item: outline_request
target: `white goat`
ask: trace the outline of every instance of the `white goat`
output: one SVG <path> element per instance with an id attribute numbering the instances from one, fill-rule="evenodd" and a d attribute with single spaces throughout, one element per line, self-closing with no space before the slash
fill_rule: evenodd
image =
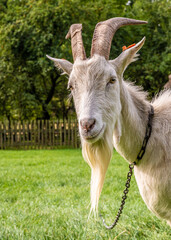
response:
<path id="1" fill-rule="evenodd" d="M 149 111 L 152 105 L 154 109 L 154 114 L 152 126 L 152 133 L 142 160 L 135 166 L 135 175 L 141 196 L 148 207 L 157 216 L 166 220 L 171 227 L 171 91 L 166 91 L 162 93 L 151 103 L 146 99 L 147 94 L 140 88 L 123 80 L 123 74 L 128 65 L 137 59 L 137 53 L 141 48 L 145 41 L 145 37 L 138 43 L 134 46 L 124 51 L 114 60 L 108 60 L 113 36 L 118 28 L 125 25 L 144 24 L 148 22 L 131 19 L 123 18 L 113 18 L 97 24 L 93 36 L 91 54 L 91 58 L 87 59 L 83 45 L 81 32 L 82 28 L 82 24 L 72 24 L 66 38 L 71 37 L 72 48 L 74 64 L 64 60 L 48 57 L 54 61 L 55 65 L 69 75 L 68 87 L 69 87 L 73 96 L 77 115 L 79 123 L 79 129 L 82 145 L 82 150 L 83 156 L 91 168 L 91 209 L 96 211 L 106 172 L 112 155 L 113 145 L 120 154 L 130 163 L 135 162 L 138 152 L 140 151 L 145 134 Z"/>

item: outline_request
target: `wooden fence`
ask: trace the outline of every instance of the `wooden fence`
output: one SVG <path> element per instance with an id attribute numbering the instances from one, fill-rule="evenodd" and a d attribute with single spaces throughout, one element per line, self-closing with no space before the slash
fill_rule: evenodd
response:
<path id="1" fill-rule="evenodd" d="M 80 140 L 78 134 L 78 127 L 77 120 L 64 120 L 66 121 L 56 120 L 53 121 L 49 120 L 36 120 L 32 121 L 24 121 L 20 122 L 16 121 L 10 121 L 0 122 L 0 149 L 42 149 L 65 148 L 80 148 Z"/>

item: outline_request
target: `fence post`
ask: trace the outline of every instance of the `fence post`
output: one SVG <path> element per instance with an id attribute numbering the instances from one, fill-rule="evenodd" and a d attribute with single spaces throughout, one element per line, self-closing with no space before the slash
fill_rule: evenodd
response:
<path id="1" fill-rule="evenodd" d="M 3 149 L 2 143 L 3 145 L 2 132 L 2 124 L 0 122 L 0 149 Z"/>
<path id="2" fill-rule="evenodd" d="M 4 145 L 4 149 L 6 149 L 6 129 L 5 122 L 3 122 L 3 127 L 4 139 L 3 137 Z"/>
<path id="3" fill-rule="evenodd" d="M 13 125 L 13 120 L 11 120 L 11 124 L 10 129 L 11 127 L 10 132 L 10 137 L 11 143 L 11 147 L 13 147 L 13 141 L 14 143 L 13 139 L 14 141 L 13 136 L 13 127 L 14 123 Z"/>
<path id="4" fill-rule="evenodd" d="M 8 123 L 7 126 L 7 130 L 8 128 L 7 133 L 8 138 L 7 141 L 8 139 L 7 144 L 8 148 L 10 145 L 10 121 L 6 122 Z"/>
<path id="5" fill-rule="evenodd" d="M 21 133 L 21 122 L 20 121 L 18 122 L 19 128 L 19 146 L 23 145 L 22 144 Z"/>
<path id="6" fill-rule="evenodd" d="M 22 125 L 23 131 L 23 147 L 25 150 L 25 121 L 23 121 L 22 123 L 23 127 Z"/>
<path id="7" fill-rule="evenodd" d="M 55 145 L 55 123 L 53 119 L 52 126 L 52 144 L 54 148 Z"/>
<path id="8" fill-rule="evenodd" d="M 66 138 L 66 120 L 64 118 L 63 125 L 63 134 L 64 138 L 63 139 L 63 144 L 65 147 L 67 143 Z"/>
<path id="9" fill-rule="evenodd" d="M 44 127 L 44 122 L 42 119 L 40 122 L 41 136 L 41 144 L 43 149 L 44 141 L 44 131 L 43 133 Z"/>
<path id="10" fill-rule="evenodd" d="M 49 120 L 48 123 L 48 144 L 51 150 L 52 146 L 52 142 L 51 133 L 52 121 Z"/>
<path id="11" fill-rule="evenodd" d="M 59 126 L 60 124 L 60 146 L 62 146 L 62 123 L 61 120 Z"/>

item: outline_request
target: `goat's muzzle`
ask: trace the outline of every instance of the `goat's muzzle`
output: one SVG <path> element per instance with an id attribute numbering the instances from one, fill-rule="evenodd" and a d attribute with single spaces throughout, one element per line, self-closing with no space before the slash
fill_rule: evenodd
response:
<path id="1" fill-rule="evenodd" d="M 95 124 L 96 120 L 94 118 L 90 118 L 90 119 L 85 118 L 85 119 L 80 120 L 80 124 L 83 131 L 86 133 L 90 132 L 93 128 Z"/>
<path id="2" fill-rule="evenodd" d="M 86 141 L 93 143 L 99 140 L 103 135 L 105 128 L 105 124 L 99 124 L 99 120 L 98 122 L 95 118 L 84 118 L 80 120 L 80 134 L 82 138 Z"/>

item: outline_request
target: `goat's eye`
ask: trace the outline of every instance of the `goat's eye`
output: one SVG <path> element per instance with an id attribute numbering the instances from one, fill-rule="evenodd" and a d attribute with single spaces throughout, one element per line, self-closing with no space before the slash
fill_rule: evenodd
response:
<path id="1" fill-rule="evenodd" d="M 112 77 L 108 83 L 113 84 L 116 82 L 116 78 Z"/>
<path id="2" fill-rule="evenodd" d="M 68 88 L 71 92 L 73 90 L 73 86 L 71 85 L 69 85 Z"/>

